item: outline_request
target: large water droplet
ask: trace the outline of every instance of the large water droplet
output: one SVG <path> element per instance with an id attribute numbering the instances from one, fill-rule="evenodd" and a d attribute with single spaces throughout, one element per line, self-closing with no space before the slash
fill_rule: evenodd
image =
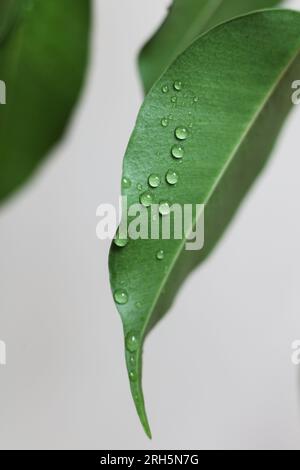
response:
<path id="1" fill-rule="evenodd" d="M 175 84 L 173 85 L 175 90 L 177 91 L 181 91 L 183 87 L 183 83 L 179 80 L 177 80 L 173 83 Z"/>
<path id="2" fill-rule="evenodd" d="M 187 128 L 183 127 L 178 127 L 177 129 L 176 127 L 175 134 L 176 138 L 180 140 L 186 140 L 188 136 L 188 132 Z"/>
<path id="3" fill-rule="evenodd" d="M 159 213 L 164 216 L 168 215 L 170 212 L 170 206 L 168 202 L 166 201 L 162 201 L 159 206 Z"/>
<path id="4" fill-rule="evenodd" d="M 161 261 L 162 260 L 164 259 L 164 252 L 163 250 L 159 250 L 156 255 L 156 258 Z"/>
<path id="5" fill-rule="evenodd" d="M 183 147 L 177 144 L 173 146 L 171 150 L 172 156 L 177 159 L 179 159 L 183 158 L 184 154 L 184 150 Z"/>
<path id="6" fill-rule="evenodd" d="M 127 350 L 132 353 L 137 351 L 139 344 L 137 335 L 133 332 L 130 332 L 126 337 L 125 345 Z"/>
<path id="7" fill-rule="evenodd" d="M 140 196 L 140 200 L 141 204 L 145 207 L 147 207 L 151 206 L 152 202 L 152 197 L 151 193 L 147 192 L 145 192 Z"/>
<path id="8" fill-rule="evenodd" d="M 121 248 L 126 246 L 128 243 L 128 238 L 124 238 L 120 236 L 119 231 L 118 231 L 116 235 L 116 238 L 114 239 L 114 243 L 116 246 Z"/>
<path id="9" fill-rule="evenodd" d="M 155 174 L 153 174 L 149 176 L 148 181 L 149 185 L 154 188 L 157 188 L 159 186 L 161 181 L 159 176 Z"/>
<path id="10" fill-rule="evenodd" d="M 114 298 L 116 303 L 122 305 L 127 303 L 128 301 L 128 295 L 126 290 L 124 289 L 117 289 L 114 293 Z"/>
<path id="11" fill-rule="evenodd" d="M 123 177 L 122 180 L 122 188 L 125 189 L 129 189 L 131 186 L 131 182 L 129 178 L 125 177 Z"/>
<path id="12" fill-rule="evenodd" d="M 166 181 L 171 185 L 175 185 L 178 181 L 178 174 L 173 170 L 169 170 L 166 175 Z"/>

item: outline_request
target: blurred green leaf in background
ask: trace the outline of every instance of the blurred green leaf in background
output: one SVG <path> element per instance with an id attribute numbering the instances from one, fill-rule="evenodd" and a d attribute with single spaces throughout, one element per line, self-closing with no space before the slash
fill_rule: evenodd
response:
<path id="1" fill-rule="evenodd" d="M 11 29 L 17 18 L 21 10 L 22 6 L 22 0 L 1 0 L 0 7 L 0 44 L 5 38 Z"/>
<path id="2" fill-rule="evenodd" d="M 0 13 L 0 79 L 6 85 L 6 105 L 0 105 L 0 203 L 26 180 L 32 172 L 63 135 L 81 90 L 87 66 L 90 30 L 91 10 L 90 0 L 1 0 Z"/>

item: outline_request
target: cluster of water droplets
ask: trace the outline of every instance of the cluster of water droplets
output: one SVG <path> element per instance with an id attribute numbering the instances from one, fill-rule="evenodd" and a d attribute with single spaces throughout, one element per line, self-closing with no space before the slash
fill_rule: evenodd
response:
<path id="1" fill-rule="evenodd" d="M 164 175 L 153 173 L 148 176 L 147 184 L 147 188 L 139 182 L 136 184 L 136 188 L 140 194 L 139 200 L 142 205 L 147 208 L 151 207 L 155 200 L 155 190 L 161 186 L 164 180 L 169 186 L 176 186 L 180 179 L 177 169 L 169 168 Z M 184 125 L 173 128 L 174 142 L 171 147 L 170 152 L 170 156 L 172 160 L 177 162 L 182 163 L 185 155 L 185 143 L 188 139 L 192 123 L 188 126 Z M 184 83 L 180 80 L 175 80 L 172 85 L 164 84 L 161 89 L 162 93 L 170 96 L 170 103 L 176 104 L 184 89 Z M 129 298 L 127 291 L 124 288 L 115 290 L 114 295 L 115 302 L 120 305 L 124 305 L 128 302 Z M 158 209 L 159 215 L 163 217 L 170 214 L 170 203 L 166 200 L 161 200 L 158 204 Z M 134 349 L 136 344 L 136 337 L 132 334 L 127 336 L 126 341 L 126 349 L 132 353 L 131 349 Z M 171 125 L 174 115 L 162 116 L 160 123 L 163 128 L 167 130 Z M 114 243 L 117 247 L 123 248 L 127 245 L 128 240 L 120 237 L 117 233 Z M 133 186 L 131 181 L 126 175 L 122 179 L 122 190 L 128 190 Z M 163 250 L 156 251 L 155 258 L 159 261 L 164 261 L 165 255 Z M 196 104 L 199 99 L 196 95 L 192 99 L 192 104 Z M 133 371 L 130 377 L 131 381 L 135 379 Z M 189 115 L 193 114 L 189 111 Z"/>
<path id="2" fill-rule="evenodd" d="M 126 335 L 125 342 L 125 346 L 126 350 L 129 355 L 128 357 L 129 361 L 129 378 L 131 382 L 136 382 L 138 378 L 137 371 L 137 353 L 139 346 L 140 343 L 138 335 L 133 330 Z"/>
<path id="3" fill-rule="evenodd" d="M 176 165 L 183 162 L 185 155 L 185 143 L 189 140 L 192 124 L 176 126 L 172 128 L 173 114 L 161 117 L 160 123 L 161 127 L 167 131 L 171 129 L 174 140 L 171 146 L 169 158 L 172 163 L 165 174 L 151 173 L 145 183 L 135 182 L 135 187 L 139 194 L 139 201 L 145 208 L 150 208 L 156 199 L 155 192 L 163 183 L 167 183 L 170 187 L 174 187 L 179 183 L 180 179 L 179 173 L 176 168 Z M 137 401 L 139 399 L 138 382 L 139 375 L 138 362 L 139 358 L 138 353 L 141 346 L 141 339 L 139 335 L 136 331 L 132 330 L 125 336 L 125 345 L 127 358 L 128 374 L 131 384 L 134 397 Z M 167 84 L 163 85 L 161 91 L 169 99 L 171 104 L 174 108 L 181 103 L 183 95 L 184 85 L 182 81 L 177 80 L 171 85 Z M 114 292 L 114 301 L 120 306 L 125 306 L 129 301 L 129 296 L 124 280 Z M 153 216 L 153 220 L 170 214 L 170 204 L 168 200 L 160 200 L 158 203 L 158 212 Z M 114 242 L 116 246 L 123 249 L 128 243 L 128 238 L 122 238 L 118 232 L 115 238 Z M 133 185 L 132 181 L 126 176 L 122 177 L 122 190 L 127 191 L 131 189 Z M 165 257 L 165 253 L 163 249 L 159 249 L 154 256 L 157 262 L 163 263 Z M 142 308 L 142 302 L 135 302 L 135 308 L 140 312 Z M 194 96 L 191 98 L 193 106 L 199 101 L 198 97 Z M 164 263 L 162 268 L 164 273 L 167 273 L 168 268 Z M 161 157 L 161 150 L 156 156 Z M 193 113 L 189 112 L 189 117 Z"/>
<path id="4" fill-rule="evenodd" d="M 183 126 L 179 126 L 174 129 L 174 136 L 176 140 L 170 151 L 170 155 L 176 160 L 182 160 L 184 156 L 183 142 L 188 138 L 189 132 L 187 127 Z M 169 186 L 173 186 L 177 184 L 179 180 L 179 176 L 176 170 L 172 169 L 169 169 L 164 176 L 164 179 Z M 140 203 L 145 207 L 149 207 L 153 204 L 154 194 L 146 189 L 140 196 Z M 148 184 L 152 190 L 153 189 L 157 188 L 161 185 L 163 178 L 157 174 L 151 174 L 148 178 Z M 167 216 L 170 212 L 170 205 L 168 201 L 160 201 L 159 206 L 159 212 L 161 216 Z M 183 84 L 180 80 L 176 80 L 173 84 L 172 91 L 179 93 L 183 88 Z M 171 114 L 170 116 L 161 118 L 161 126 L 164 128 L 168 128 L 173 117 Z M 163 94 L 168 94 L 170 90 L 169 84 L 164 84 L 161 89 Z M 176 103 L 177 99 L 177 96 L 172 96 L 171 101 Z M 157 259 L 163 259 L 163 256 L 157 256 Z"/>

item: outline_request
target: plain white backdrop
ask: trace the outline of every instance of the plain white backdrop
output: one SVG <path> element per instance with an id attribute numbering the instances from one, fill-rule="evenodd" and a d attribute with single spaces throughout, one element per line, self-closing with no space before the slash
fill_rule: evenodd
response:
<path id="1" fill-rule="evenodd" d="M 156 28 L 164 16 L 169 0 L 96 0 L 90 69 L 81 102 L 65 140 L 30 182 L 0 212 L 0 338 L 7 344 L 7 366 L 0 366 L 0 448 L 5 449 L 91 449 L 300 449 L 300 368 L 291 363 L 291 343 L 300 337 L 300 301 L 299 284 L 300 256 L 299 183 L 300 167 L 299 154 L 300 106 L 295 107 L 278 142 L 271 162 L 244 203 L 236 219 L 208 262 L 191 276 L 180 290 L 174 307 L 147 339 L 144 357 L 144 384 L 148 411 L 154 437 L 151 443 L 143 434 L 131 400 L 124 362 L 122 328 L 110 292 L 107 264 L 109 242 L 100 242 L 96 237 L 96 207 L 103 202 L 116 203 L 119 195 L 122 159 L 143 96 L 136 68 L 136 56 L 140 47 Z M 286 3 L 300 10 L 299 0 Z"/>

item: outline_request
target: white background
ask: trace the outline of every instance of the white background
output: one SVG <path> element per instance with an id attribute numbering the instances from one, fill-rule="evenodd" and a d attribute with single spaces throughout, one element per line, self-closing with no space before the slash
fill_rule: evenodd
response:
<path id="1" fill-rule="evenodd" d="M 181 449 L 261 449 L 300 449 L 300 368 L 291 364 L 291 343 L 300 337 L 300 304 L 299 281 L 300 260 L 299 181 L 300 176 L 299 145 L 300 106 L 294 110 L 281 136 L 270 164 L 247 199 L 230 229 L 208 262 L 191 276 L 183 286 L 170 313 L 148 338 L 145 350 L 144 383 L 148 410 L 154 437 L 152 443 L 145 437 L 137 419 L 130 395 L 124 362 L 121 324 L 112 300 L 108 279 L 107 260 L 109 243 L 96 240 L 96 207 L 103 202 L 116 203 L 119 195 L 122 158 L 142 99 L 142 94 L 136 67 L 136 52 L 158 25 L 165 13 L 168 0 L 96 0 L 91 66 L 84 94 L 66 139 L 32 180 L 0 211 L 0 338 L 7 343 L 7 365 L 0 367 L 0 446 L 4 449 L 16 448 Z M 300 9 L 299 0 L 287 2 Z"/>

